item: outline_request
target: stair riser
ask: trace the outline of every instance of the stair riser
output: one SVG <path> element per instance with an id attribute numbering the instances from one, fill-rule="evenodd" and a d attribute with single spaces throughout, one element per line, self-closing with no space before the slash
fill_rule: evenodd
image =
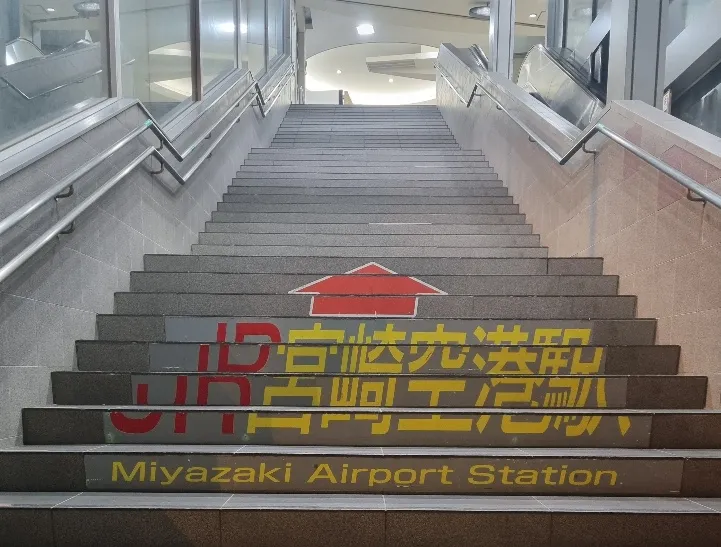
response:
<path id="1" fill-rule="evenodd" d="M 452 171 L 460 169 L 489 167 L 489 162 L 484 160 L 472 161 L 465 160 L 453 161 L 442 159 L 435 161 L 429 158 L 409 160 L 398 159 L 394 161 L 390 159 L 383 161 L 355 161 L 351 159 L 327 159 L 322 156 L 318 156 L 308 159 L 290 160 L 274 159 L 254 159 L 258 156 L 252 156 L 243 163 L 243 170 L 247 167 L 260 167 L 283 166 L 302 168 L 308 168 L 321 167 L 325 168 L 338 167 L 358 168 L 383 166 L 388 167 L 405 167 L 433 169 L 443 169 Z"/>
<path id="2" fill-rule="evenodd" d="M 345 409 L 343 413 L 326 408 L 283 409 L 278 407 L 213 408 L 182 407 L 182 411 L 150 406 L 139 411 L 128 407 L 58 407 L 23 409 L 23 437 L 26 444 L 91 444 L 247 445 L 340 446 L 389 446 L 406 447 L 421 446 L 487 448 L 650 448 L 679 449 L 696 448 L 721 449 L 721 415 L 689 412 L 586 410 L 581 414 L 576 410 L 536 410 L 489 409 L 477 410 L 460 409 L 410 410 L 392 409 L 369 415 L 369 408 Z"/>
<path id="3" fill-rule="evenodd" d="M 227 191 L 231 195 L 277 196 L 276 195 L 293 197 L 297 196 L 338 198 L 339 197 L 392 197 L 397 198 L 416 197 L 420 194 L 416 189 L 408 187 L 391 187 L 387 186 L 381 187 L 330 187 L 272 186 L 258 185 L 260 186 L 230 186 Z M 485 197 L 500 196 L 507 196 L 508 192 L 507 188 L 500 186 L 495 187 L 461 188 L 440 187 L 436 188 L 425 187 L 423 191 L 423 199 L 430 200 L 436 198 L 462 198 L 481 199 Z"/>
<path id="4" fill-rule="evenodd" d="M 618 346 L 602 347 L 556 346 L 552 348 L 524 346 L 524 353 L 530 357 L 523 368 L 514 361 L 505 362 L 501 348 L 490 346 L 463 346 L 444 351 L 443 346 L 434 347 L 429 357 L 422 351 L 413 355 L 409 347 L 401 344 L 390 361 L 393 370 L 403 374 L 424 374 L 446 376 L 466 375 L 470 376 L 512 374 L 523 371 L 529 374 L 575 375 L 580 374 L 635 375 L 675 375 L 678 369 L 679 349 L 674 346 Z M 204 356 L 207 351 L 207 371 L 228 373 L 225 363 L 246 364 L 265 373 L 283 373 L 295 371 L 308 374 L 345 374 L 349 369 L 345 352 L 357 347 L 358 354 L 387 356 L 390 351 L 379 346 L 337 346 L 338 352 L 329 352 L 326 346 L 290 345 L 281 352 L 275 343 L 266 346 L 250 344 L 231 345 L 228 350 L 228 358 L 221 360 L 219 344 L 209 343 L 207 349 L 192 343 L 172 343 L 152 344 L 133 342 L 88 342 L 78 341 L 77 346 L 77 364 L 80 371 L 131 372 L 182 372 L 193 373 L 203 369 Z M 303 348 L 315 355 L 324 356 L 324 361 L 311 361 L 301 368 L 295 366 L 295 355 L 302 353 Z M 466 358 L 460 362 L 454 361 L 455 366 L 448 367 L 449 358 L 460 355 Z M 421 368 L 416 361 L 422 355 L 427 359 Z M 521 352 L 516 348 L 510 350 L 511 354 Z M 669 403 L 658 402 L 665 409 Z M 379 366 L 376 370 L 389 370 Z"/>
<path id="5" fill-rule="evenodd" d="M 372 151 L 361 149 L 357 149 L 341 153 L 344 155 L 352 155 L 356 157 L 366 156 L 381 157 L 427 157 L 431 156 L 436 157 L 446 158 L 450 157 L 455 158 L 485 159 L 485 154 L 481 151 L 460 150 L 435 153 L 418 150 L 409 150 L 400 152 L 383 150 Z M 309 148 L 288 152 L 270 148 L 255 148 L 251 149 L 251 154 L 266 157 L 279 157 L 283 159 L 300 156 L 306 157 L 310 155 L 338 155 L 337 151 L 330 150 L 318 147 L 314 148 Z"/>
<path id="6" fill-rule="evenodd" d="M 342 180 L 351 185 L 357 184 L 357 180 L 370 181 L 376 181 L 376 186 L 411 186 L 415 187 L 428 186 L 439 186 L 443 183 L 451 187 L 455 183 L 467 186 L 483 186 L 482 181 L 498 181 L 498 175 L 489 170 L 487 173 L 477 174 L 471 173 L 467 174 L 461 173 L 456 174 L 450 173 L 441 174 L 415 173 L 386 173 L 369 174 L 359 173 L 352 174 L 336 173 L 305 173 L 300 172 L 286 173 L 253 173 L 237 172 L 233 181 L 234 185 L 246 184 L 250 181 L 262 181 L 266 184 L 273 182 L 280 185 L 290 185 L 292 181 L 302 181 L 301 186 L 317 186 L 321 184 L 307 184 L 308 180 L 319 181 L 335 181 L 337 187 Z M 427 184 L 416 184 L 423 181 Z M 499 182 L 496 186 L 502 186 Z"/>
<path id="7" fill-rule="evenodd" d="M 472 259 L 464 258 L 458 259 L 388 258 L 381 261 L 377 256 L 367 261 L 380 262 L 383 266 L 403 275 L 419 276 L 432 275 L 443 275 L 451 272 L 455 275 L 543 275 L 547 273 L 557 275 L 601 275 L 603 262 L 599 259 Z M 322 276 L 345 273 L 366 263 L 353 258 L 325 258 L 321 261 L 306 257 L 265 257 L 261 258 L 243 257 L 172 255 L 146 255 L 144 259 L 145 271 L 244 273 L 266 273 L 311 274 Z"/>
<path id="8" fill-rule="evenodd" d="M 219 223 L 207 222 L 204 230 L 209 233 L 220 233 L 267 234 L 274 233 L 287 234 L 291 233 L 300 234 L 319 234 L 374 235 L 388 234 L 407 235 L 415 234 L 430 235 L 531 235 L 533 226 L 520 224 L 514 225 L 444 225 L 410 224 L 298 224 L 244 223 Z"/>
<path id="9" fill-rule="evenodd" d="M 624 296 L 608 297 L 494 297 L 457 296 L 418 297 L 414 316 L 411 302 L 409 311 L 397 312 L 390 316 L 410 315 L 418 318 L 459 319 L 463 318 L 504 319 L 511 317 L 519 319 L 630 319 L 635 316 L 636 298 Z M 115 297 L 115 310 L 117 314 L 138 315 L 195 315 L 262 316 L 267 313 L 280 317 L 301 317 L 309 314 L 311 307 L 311 297 L 298 295 L 269 295 L 183 294 L 165 293 L 161 294 L 117 293 Z M 382 317 L 384 309 L 399 309 L 399 297 L 357 297 L 358 307 L 352 309 L 375 310 Z M 316 316 L 340 315 L 341 312 L 326 312 L 320 310 L 340 309 L 348 304 L 344 297 L 323 297 L 323 304 L 316 300 L 314 310 Z"/>
<path id="10" fill-rule="evenodd" d="M 5 473 L 0 478 L 0 489 L 6 492 L 29 491 L 67 492 L 90 491 L 123 492 L 196 492 L 369 494 L 545 495 L 707 497 L 721 496 L 721 487 L 718 482 L 704 484 L 704 478 L 721 474 L 721 461 L 672 457 L 655 457 L 635 459 L 612 458 L 536 457 L 474 457 L 452 456 L 447 457 L 411 456 L 394 457 L 349 455 L 289 455 L 255 454 L 250 454 L 206 453 L 175 455 L 148 450 L 135 453 L 98 453 L 40 454 L 36 452 L 20 452 L 0 456 Z M 197 475 L 188 475 L 188 468 L 196 468 Z"/>
<path id="11" fill-rule="evenodd" d="M 382 401 L 385 408 L 531 408 L 624 409 L 680 408 L 701 409 L 705 406 L 706 379 L 701 377 L 658 377 L 636 378 L 621 377 L 537 376 L 454 377 L 448 378 L 431 377 L 422 369 L 420 374 L 413 376 L 335 376 L 329 375 L 287 376 L 224 374 L 219 376 L 210 374 L 127 374 L 54 372 L 52 376 L 53 402 L 62 405 L 136 405 L 224 407 L 242 406 L 336 407 L 361 405 L 361 390 L 369 389 L 370 399 Z M 394 367 L 377 367 L 391 372 Z"/>
<path id="12" fill-rule="evenodd" d="M 260 246 L 192 245 L 191 253 L 197 255 L 218 255 L 252 257 L 269 257 L 276 256 L 299 257 L 356 257 L 364 262 L 370 261 L 370 255 L 383 259 L 397 257 L 417 257 L 419 253 L 418 247 L 381 247 L 377 248 L 357 247 Z M 548 256 L 548 249 L 535 247 L 523 248 L 514 247 L 502 248 L 473 248 L 429 247 L 423 249 L 422 254 L 426 257 L 439 258 L 543 258 Z"/>
<path id="13" fill-rule="evenodd" d="M 305 213 L 276 213 L 271 217 L 264 213 L 243 213 L 213 212 L 211 216 L 211 222 L 256 222 L 279 223 L 315 223 L 324 224 L 333 223 L 366 224 L 370 223 L 379 224 L 451 224 L 483 225 L 498 224 L 526 224 L 526 215 L 518 214 L 471 214 L 375 214 L 369 213 L 365 214 Z"/>
<path id="14" fill-rule="evenodd" d="M 348 195 L 343 197 L 343 202 L 348 205 L 359 206 L 381 205 L 410 206 L 432 206 L 443 205 L 466 206 L 513 205 L 513 198 L 509 196 L 492 196 L 484 197 L 462 196 L 457 197 L 445 196 L 415 196 L 411 195 L 405 196 L 366 196 Z M 222 202 L 227 203 L 238 203 L 264 205 L 269 204 L 294 204 L 331 204 L 338 206 L 339 196 L 295 194 L 249 194 L 230 193 L 222 195 Z"/>
<path id="15" fill-rule="evenodd" d="M 485 296 L 516 295 L 565 295 L 613 295 L 617 293 L 618 280 L 614 277 L 578 276 L 487 276 L 426 276 L 423 281 L 450 294 Z M 131 272 L 130 285 L 130 292 L 228 293 L 259 294 L 286 294 L 298 288 L 317 281 L 317 276 L 291 275 L 214 274 L 166 273 Z M 353 278 L 365 284 L 370 283 L 378 287 L 375 291 L 380 294 L 384 292 L 382 288 L 384 282 L 393 281 L 392 277 L 379 275 L 374 277 L 357 276 Z"/>
<path id="16" fill-rule="evenodd" d="M 285 234 L 244 234 L 222 233 L 200 233 L 198 242 L 202 245 L 272 246 L 274 245 L 289 246 L 328 247 L 417 247 L 429 247 L 514 248 L 540 247 L 540 237 L 536 235 L 383 235 L 365 235 L 297 234 L 290 232 Z"/>
<path id="17" fill-rule="evenodd" d="M 504 215 L 513 215 L 519 213 L 519 206 L 514 204 L 506 205 L 461 205 L 457 204 L 445 205 L 441 204 L 411 205 L 341 204 L 332 207 L 334 214 L 375 214 L 402 215 L 455 214 L 468 216 L 497 214 Z M 221 212 L 254 213 L 288 213 L 295 212 L 303 214 L 320 214 L 327 213 L 329 209 L 328 204 L 261 204 L 227 203 L 222 202 L 217 205 L 216 211 Z"/>
<path id="18" fill-rule="evenodd" d="M 495 321 L 473 320 L 446 320 L 441 323 L 417 319 L 376 319 L 370 320 L 348 319 L 324 319 L 304 317 L 289 318 L 277 317 L 184 317 L 98 315 L 98 335 L 100 340 L 128 340 L 166 342 L 187 342 L 210 343 L 217 341 L 220 327 L 227 333 L 234 333 L 245 324 L 259 324 L 268 325 L 268 332 L 274 334 L 255 340 L 251 337 L 244 341 L 269 342 L 275 340 L 279 343 L 293 342 L 289 337 L 291 331 L 312 331 L 317 323 L 322 330 L 335 330 L 344 332 L 341 339 L 333 339 L 338 343 L 353 343 L 360 328 L 368 334 L 372 328 L 374 334 L 386 330 L 391 323 L 394 329 L 407 334 L 434 332 L 442 327 L 443 331 L 455 334 L 469 343 L 478 344 L 486 340 L 479 328 L 486 332 L 513 333 L 493 338 L 493 344 L 531 345 L 535 344 L 628 345 L 652 345 L 655 340 L 656 320 L 613 320 L 597 321 L 579 320 L 529 321 L 511 320 Z M 226 335 L 225 342 L 235 342 L 236 338 Z M 519 334 L 514 333 L 517 325 Z"/>

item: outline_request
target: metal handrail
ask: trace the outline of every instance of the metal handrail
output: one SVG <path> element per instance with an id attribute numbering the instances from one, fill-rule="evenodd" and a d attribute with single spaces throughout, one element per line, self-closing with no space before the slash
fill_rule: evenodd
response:
<path id="1" fill-rule="evenodd" d="M 686 188 L 688 192 L 687 196 L 690 200 L 708 202 L 721 209 L 721 196 L 653 155 L 610 129 L 600 121 L 586 129 L 582 135 L 576 140 L 570 150 L 563 155 L 558 153 L 521 120 L 506 109 L 485 87 L 482 82 L 477 81 L 472 94 L 468 101 L 459 93 L 451 79 L 439 65 L 438 72 L 449 85 L 462 102 L 469 108 L 472 104 L 475 97 L 479 95 L 475 92 L 479 89 L 495 103 L 498 110 L 505 112 L 520 128 L 524 130 L 532 141 L 536 143 L 558 163 L 563 166 L 581 149 L 589 153 L 595 153 L 586 149 L 586 145 L 590 139 L 598 133 L 602 134 L 650 165 L 657 169 Z M 693 194 L 701 197 L 695 198 Z"/>
<path id="2" fill-rule="evenodd" d="M 67 232 L 66 228 L 73 225 L 75 220 L 92 205 L 121 181 L 144 161 L 152 156 L 161 163 L 161 170 L 150 172 L 157 175 L 165 169 L 181 185 L 185 185 L 225 137 L 239 121 L 248 108 L 254 104 L 253 100 L 249 101 L 241 111 L 236 114 L 232 121 L 210 144 L 199 159 L 182 176 L 159 151 L 165 146 L 168 147 L 176 158 L 181 162 L 226 119 L 233 110 L 238 107 L 251 91 L 263 95 L 254 79 L 253 84 L 231 105 L 216 123 L 185 151 L 184 156 L 173 147 L 171 142 L 142 103 L 137 103 L 144 112 L 148 114 L 148 118 L 144 123 L 100 154 L 4 219 L 0 220 L 0 236 L 52 199 L 58 199 L 72 195 L 73 184 L 78 180 L 133 140 L 149 129 L 161 140 L 161 147 L 149 146 L 131 161 L 109 180 L 13 258 L 0 269 L 0 284 L 10 277 L 25 263 L 56 236 Z M 276 89 L 282 84 L 282 88 L 290 81 L 287 77 L 291 70 L 284 74 Z M 278 94 L 264 116 L 268 114 L 280 95 Z M 59 193 L 66 189 L 70 189 L 65 194 Z M 223 93 L 214 103 L 227 94 Z"/>
<path id="3" fill-rule="evenodd" d="M 257 98 L 257 105 L 263 118 L 265 118 L 272 108 L 280 95 L 280 91 L 290 82 L 287 78 L 288 75 L 294 72 L 295 68 L 292 62 L 288 69 L 280 79 L 278 83 L 268 95 L 269 98 L 273 96 L 278 90 L 278 93 L 267 110 L 265 108 L 267 101 L 262 92 L 259 85 L 256 82 L 256 87 L 258 91 Z"/>

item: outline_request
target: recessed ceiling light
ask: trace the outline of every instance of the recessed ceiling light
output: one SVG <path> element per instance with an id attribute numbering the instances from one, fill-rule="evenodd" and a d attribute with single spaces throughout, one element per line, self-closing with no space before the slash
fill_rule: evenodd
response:
<path id="1" fill-rule="evenodd" d="M 532 13 L 529 15 L 529 19 L 530 18 L 534 19 L 538 17 L 538 14 L 534 13 Z"/>
<path id="2" fill-rule="evenodd" d="M 339 69 L 335 72 L 339 75 L 342 74 L 342 70 Z"/>
<path id="3" fill-rule="evenodd" d="M 362 36 L 371 35 L 373 35 L 375 32 L 374 28 L 372 24 L 362 24 L 358 26 L 357 27 L 357 33 Z"/>
<path id="4" fill-rule="evenodd" d="M 475 18 L 487 20 L 490 19 L 491 11 L 490 7 L 486 2 L 486 5 L 477 6 L 470 8 L 469 12 L 469 16 Z"/>
<path id="5" fill-rule="evenodd" d="M 394 79 L 392 78 L 390 78 L 389 81 L 389 83 L 394 83 Z"/>
<path id="6" fill-rule="evenodd" d="M 47 7 L 49 8 L 44 8 L 46 12 L 51 13 L 52 13 L 56 11 L 56 9 L 51 7 Z"/>

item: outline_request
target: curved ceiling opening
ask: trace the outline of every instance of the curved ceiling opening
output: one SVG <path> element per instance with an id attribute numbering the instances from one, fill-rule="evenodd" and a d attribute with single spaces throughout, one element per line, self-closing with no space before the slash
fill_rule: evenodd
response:
<path id="1" fill-rule="evenodd" d="M 322 52 L 308 59 L 307 66 L 306 86 L 309 102 L 313 102 L 315 97 L 320 102 L 335 102 L 333 91 L 336 97 L 339 90 L 347 92 L 353 104 L 382 105 L 434 104 L 436 96 L 435 68 L 434 64 L 438 54 L 438 48 L 414 44 L 394 43 L 369 43 L 344 46 Z M 322 96 L 330 97 L 328 101 L 323 101 Z"/>

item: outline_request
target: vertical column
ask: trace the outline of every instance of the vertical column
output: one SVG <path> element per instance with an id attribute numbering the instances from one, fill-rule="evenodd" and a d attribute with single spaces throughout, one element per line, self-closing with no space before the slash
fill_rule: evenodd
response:
<path id="1" fill-rule="evenodd" d="M 515 21 L 515 0 L 492 0 L 489 33 L 490 67 L 492 71 L 497 72 L 512 79 L 513 69 L 514 41 Z"/>
<path id="2" fill-rule="evenodd" d="M 563 46 L 563 26 L 565 14 L 565 0 L 549 0 L 548 4 L 547 15 L 546 47 L 551 48 L 559 48 Z"/>
<path id="3" fill-rule="evenodd" d="M 608 101 L 629 99 L 640 100 L 660 108 L 663 101 L 667 38 L 668 0 L 613 0 L 611 11 L 611 33 L 609 55 Z"/>
<path id="4" fill-rule="evenodd" d="M 304 11 L 302 8 L 296 12 L 297 22 L 297 36 L 296 41 L 297 61 L 296 72 L 297 78 L 298 100 L 299 104 L 305 104 L 306 76 L 306 28 Z"/>
<path id="5" fill-rule="evenodd" d="M 201 53 L 201 8 L 200 4 L 201 0 L 191 0 L 190 5 L 190 37 L 191 65 L 193 101 L 202 101 L 203 91 Z"/>
<path id="6" fill-rule="evenodd" d="M 0 0 L 0 67 L 6 66 L 5 44 L 9 41 L 8 14 L 10 7 L 7 0 Z"/>
<path id="7" fill-rule="evenodd" d="M 120 0 L 108 0 L 104 7 L 106 16 L 105 20 L 106 24 L 104 31 L 105 35 L 102 41 L 103 55 L 107 63 L 107 69 L 109 76 L 108 80 L 110 97 L 122 97 L 122 72 L 123 68 L 122 61 L 119 24 L 120 18 Z"/>

